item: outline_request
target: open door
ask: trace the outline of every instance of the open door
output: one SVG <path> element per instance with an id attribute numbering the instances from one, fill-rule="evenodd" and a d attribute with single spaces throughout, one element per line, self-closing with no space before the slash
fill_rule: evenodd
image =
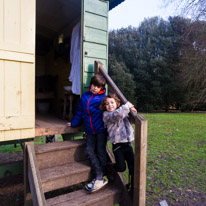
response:
<path id="1" fill-rule="evenodd" d="M 0 0 L 0 142 L 5 141 L 34 137 L 35 132 L 34 128 L 35 124 L 35 103 L 34 99 L 35 91 L 34 92 L 35 85 L 35 7 L 36 3 L 35 0 Z"/>
<path id="2" fill-rule="evenodd" d="M 82 47 L 82 93 L 86 92 L 89 85 L 91 77 L 94 75 L 94 60 L 99 61 L 103 63 L 105 69 L 107 70 L 108 66 L 108 21 L 109 3 L 108 1 L 94 0 L 83 0 L 82 3 L 82 42 L 83 40 Z"/>

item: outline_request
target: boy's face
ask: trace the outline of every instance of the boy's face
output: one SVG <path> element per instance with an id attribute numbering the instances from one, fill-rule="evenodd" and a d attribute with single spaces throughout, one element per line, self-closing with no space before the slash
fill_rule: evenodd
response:
<path id="1" fill-rule="evenodd" d="M 117 105 L 117 104 L 114 98 L 107 98 L 105 103 L 106 107 L 106 110 L 110 112 L 114 111 L 115 109 L 116 111 Z"/>
<path id="2" fill-rule="evenodd" d="M 94 94 L 95 94 L 99 93 L 102 88 L 103 87 L 94 86 L 96 85 L 91 84 L 90 91 Z"/>

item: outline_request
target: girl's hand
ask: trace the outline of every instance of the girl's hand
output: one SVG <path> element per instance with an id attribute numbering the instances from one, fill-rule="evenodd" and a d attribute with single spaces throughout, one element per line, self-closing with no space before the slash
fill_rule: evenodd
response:
<path id="1" fill-rule="evenodd" d="M 137 111 L 134 107 L 133 105 L 131 108 L 131 110 L 136 113 L 137 113 Z"/>
<path id="2" fill-rule="evenodd" d="M 126 104 L 127 104 L 129 108 L 131 108 L 135 106 L 128 101 Z"/>
<path id="3" fill-rule="evenodd" d="M 67 126 L 71 127 L 71 122 L 69 122 L 68 121 Z"/>

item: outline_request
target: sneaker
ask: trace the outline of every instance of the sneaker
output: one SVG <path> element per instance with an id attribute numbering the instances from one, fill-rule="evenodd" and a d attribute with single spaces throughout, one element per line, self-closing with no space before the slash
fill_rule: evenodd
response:
<path id="1" fill-rule="evenodd" d="M 96 180 L 98 179 L 95 180 L 93 185 L 91 189 L 88 191 L 93 192 L 95 192 L 99 190 L 105 186 L 108 182 L 103 178 L 103 180 Z"/>
<path id="2" fill-rule="evenodd" d="M 91 182 L 85 185 L 85 187 L 89 192 L 91 190 L 96 180 L 97 179 L 93 179 Z"/>

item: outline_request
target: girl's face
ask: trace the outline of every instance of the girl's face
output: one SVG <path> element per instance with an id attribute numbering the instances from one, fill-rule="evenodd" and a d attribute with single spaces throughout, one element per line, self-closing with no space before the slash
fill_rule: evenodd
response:
<path id="1" fill-rule="evenodd" d="M 115 99 L 113 98 L 107 98 L 105 103 L 106 107 L 106 110 L 110 112 L 111 112 L 117 109 L 117 105 Z"/>
<path id="2" fill-rule="evenodd" d="M 92 84 L 91 83 L 90 91 L 94 94 L 98 94 L 102 88 L 94 85 Z"/>

